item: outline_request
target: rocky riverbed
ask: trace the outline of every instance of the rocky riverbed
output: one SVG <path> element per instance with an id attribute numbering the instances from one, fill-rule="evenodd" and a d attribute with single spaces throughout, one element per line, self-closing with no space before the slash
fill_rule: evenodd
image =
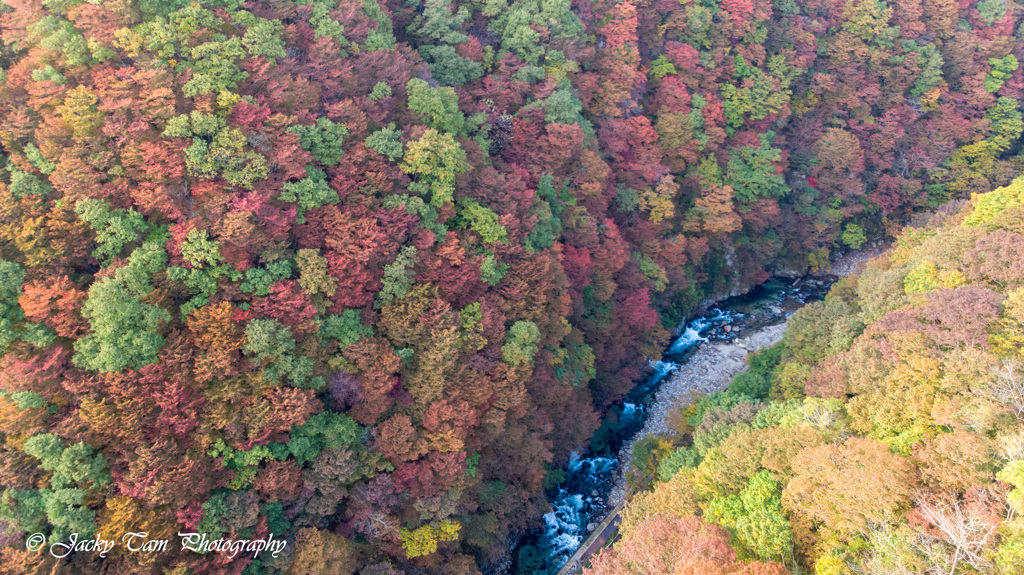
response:
<path id="1" fill-rule="evenodd" d="M 608 497 L 608 504 L 611 508 L 622 501 L 626 494 L 625 475 L 629 470 L 632 459 L 632 444 L 649 435 L 660 435 L 669 433 L 667 418 L 673 410 L 690 402 L 691 397 L 725 389 L 735 375 L 746 369 L 746 358 L 748 354 L 780 342 L 788 322 L 764 327 L 754 331 L 748 335 L 729 342 L 720 342 L 702 345 L 691 355 L 686 363 L 663 380 L 647 413 L 647 418 L 642 429 L 627 442 L 618 453 L 618 465 L 613 487 Z"/>
<path id="2" fill-rule="evenodd" d="M 607 505 L 612 508 L 626 497 L 625 477 L 630 468 L 632 460 L 632 447 L 635 442 L 650 435 L 664 435 L 670 432 L 667 424 L 668 416 L 677 408 L 692 402 L 694 396 L 725 390 L 732 379 L 747 368 L 746 361 L 747 355 L 780 342 L 785 332 L 792 306 L 793 301 L 787 310 L 773 305 L 760 314 L 771 322 L 771 317 L 786 317 L 779 323 L 750 330 L 743 336 L 730 341 L 716 341 L 698 347 L 681 366 L 662 380 L 647 411 L 647 417 L 642 428 L 623 445 L 619 452 L 613 486 L 607 498 Z M 882 252 L 888 245 L 878 242 L 866 248 L 850 252 L 832 262 L 831 271 L 834 278 L 860 273 L 868 261 Z M 733 332 L 733 325 L 722 326 L 726 332 Z M 803 305 L 803 298 L 798 298 L 799 305 Z"/>

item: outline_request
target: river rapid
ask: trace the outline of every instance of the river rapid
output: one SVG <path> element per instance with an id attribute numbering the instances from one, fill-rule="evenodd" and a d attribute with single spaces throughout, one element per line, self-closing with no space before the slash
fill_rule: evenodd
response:
<path id="1" fill-rule="evenodd" d="M 665 415 L 686 392 L 707 392 L 716 386 L 720 388 L 742 367 L 746 353 L 777 341 L 789 316 L 808 302 L 823 299 L 836 276 L 814 278 L 776 278 L 742 296 L 727 299 L 681 326 L 678 335 L 666 349 L 662 361 L 652 362 L 649 375 L 632 390 L 621 403 L 611 408 L 588 446 L 573 453 L 564 471 L 564 479 L 546 494 L 552 510 L 543 516 L 544 526 L 527 534 L 518 550 L 515 574 L 553 575 L 572 555 L 606 514 L 625 496 L 624 473 L 630 462 L 632 442 L 646 434 L 663 432 Z M 702 346 L 708 343 L 732 344 L 712 346 L 700 353 Z"/>

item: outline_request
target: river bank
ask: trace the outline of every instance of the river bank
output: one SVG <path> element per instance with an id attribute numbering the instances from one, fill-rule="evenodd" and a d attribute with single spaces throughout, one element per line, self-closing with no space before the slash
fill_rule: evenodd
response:
<path id="1" fill-rule="evenodd" d="M 647 416 L 642 429 L 625 442 L 618 453 L 614 484 L 607 498 L 607 506 L 614 507 L 627 497 L 626 476 L 632 464 L 632 447 L 634 443 L 650 435 L 663 435 L 669 433 L 668 416 L 680 407 L 692 402 L 694 396 L 725 390 L 736 375 L 747 369 L 746 360 L 748 355 L 781 342 L 793 310 L 773 305 L 765 315 L 770 323 L 772 316 L 786 315 L 782 321 L 751 330 L 734 340 L 714 342 L 698 347 L 681 367 L 671 372 L 658 386 L 653 402 L 647 410 Z M 860 273 L 868 261 L 886 249 L 888 244 L 877 242 L 871 246 L 845 254 L 832 263 L 827 282 L 831 286 L 832 279 Z"/>
<path id="2" fill-rule="evenodd" d="M 588 446 L 574 453 L 564 471 L 564 479 L 547 495 L 552 510 L 544 516 L 544 527 L 529 534 L 517 548 L 516 569 L 517 574 L 554 574 L 573 554 L 608 514 L 627 497 L 625 477 L 631 463 L 633 442 L 649 435 L 668 433 L 667 416 L 677 407 L 685 404 L 695 395 L 725 389 L 736 374 L 745 369 L 748 354 L 781 341 L 790 315 L 808 302 L 822 299 L 838 276 L 858 273 L 869 259 L 884 249 L 880 244 L 838 257 L 827 272 L 803 277 L 776 277 L 744 294 L 715 303 L 709 302 L 704 312 L 679 327 L 677 337 L 665 351 L 663 360 L 651 363 L 652 373 L 638 384 L 622 402 L 611 409 Z"/>
<path id="3" fill-rule="evenodd" d="M 661 384 L 656 392 L 654 401 L 648 411 L 648 416 L 641 430 L 626 442 L 618 454 L 618 464 L 613 487 L 608 496 L 608 505 L 612 507 L 623 501 L 627 494 L 625 477 L 631 467 L 633 443 L 651 435 L 662 435 L 670 432 L 667 421 L 672 411 L 690 402 L 692 397 L 726 389 L 733 377 L 746 369 L 746 358 L 749 354 L 782 341 L 788 319 L 782 323 L 764 327 L 731 342 L 718 342 L 700 346 L 690 357 L 685 364 L 671 373 Z"/>

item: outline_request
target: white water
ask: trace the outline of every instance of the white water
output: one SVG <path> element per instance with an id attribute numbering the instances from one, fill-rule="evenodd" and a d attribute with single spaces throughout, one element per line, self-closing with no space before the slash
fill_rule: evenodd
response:
<path id="1" fill-rule="evenodd" d="M 696 318 L 687 324 L 683 332 L 671 346 L 666 353 L 668 355 L 674 355 L 683 353 L 695 345 L 709 341 L 703 334 L 707 331 L 715 324 L 721 322 L 730 323 L 735 319 L 744 315 L 734 312 L 721 310 L 717 308 L 709 311 L 716 313 L 714 316 L 705 316 Z"/>
<path id="2" fill-rule="evenodd" d="M 619 417 L 620 424 L 625 424 L 635 419 L 638 415 L 638 414 L 643 412 L 643 405 L 639 406 L 636 404 L 627 402 L 623 404 L 622 412 Z"/>
<path id="3" fill-rule="evenodd" d="M 583 506 L 583 496 L 579 494 L 569 494 L 565 490 L 559 489 L 558 497 L 554 501 L 553 510 L 543 516 L 546 525 L 544 531 L 549 556 L 560 563 L 564 563 L 583 541 L 583 529 L 580 525 L 584 519 L 582 514 Z"/>
<path id="4" fill-rule="evenodd" d="M 655 385 L 671 372 L 679 368 L 679 365 L 673 362 L 659 361 L 649 361 L 649 365 L 654 371 L 651 377 L 652 382 L 651 385 Z"/>
<path id="5" fill-rule="evenodd" d="M 615 467 L 617 460 L 611 457 L 594 456 L 585 458 L 580 458 L 579 453 L 575 452 L 571 454 L 568 466 L 570 473 L 578 473 L 582 470 L 589 474 L 601 474 L 611 470 Z M 589 467 L 584 470 L 585 465 Z"/>
<path id="6" fill-rule="evenodd" d="M 566 467 L 567 475 L 555 498 L 551 502 L 552 510 L 542 517 L 545 523 L 542 547 L 548 558 L 548 567 L 555 570 L 565 563 L 588 535 L 587 524 L 598 513 L 603 513 L 607 502 L 592 495 L 595 491 L 605 493 L 619 462 L 616 458 L 595 456 L 581 458 L 579 453 L 573 453 Z M 709 341 L 703 334 L 718 322 L 730 322 L 741 314 L 715 309 L 711 315 L 694 319 L 686 326 L 684 332 L 672 345 L 666 354 L 679 354 L 700 343 Z M 653 387 L 675 370 L 679 369 L 680 365 L 670 361 L 650 361 L 652 370 L 647 385 Z M 622 404 L 619 420 L 623 426 L 647 417 L 643 404 L 627 401 Z"/>
<path id="7" fill-rule="evenodd" d="M 573 554 L 588 534 L 586 527 L 595 512 L 594 507 L 603 503 L 591 494 L 609 480 L 618 463 L 616 458 L 596 456 L 581 458 L 578 453 L 573 453 L 568 463 L 566 480 L 563 484 L 572 488 L 574 493 L 560 487 L 558 493 L 552 502 L 552 511 L 544 515 L 544 550 L 548 557 L 549 566 L 557 569 Z"/>
<path id="8" fill-rule="evenodd" d="M 702 337 L 697 329 L 687 326 L 684 332 L 672 345 L 668 350 L 668 354 L 679 354 L 701 342 L 707 341 L 706 338 Z"/>
<path id="9" fill-rule="evenodd" d="M 610 480 L 618 464 L 617 458 L 597 456 L 581 458 L 578 452 L 572 454 L 566 468 L 567 476 L 563 484 L 573 491 L 560 488 L 552 503 L 552 510 L 542 517 L 545 523 L 543 541 L 549 567 L 556 570 L 575 552 L 589 533 L 585 528 L 596 512 L 602 512 L 605 501 L 591 495 L 595 490 L 608 491 L 602 486 Z M 650 361 L 652 371 L 648 385 L 656 385 L 669 374 L 679 368 L 679 364 L 668 361 Z M 623 403 L 619 417 L 621 425 L 640 420 L 646 415 L 642 404 L 627 401 Z M 698 338 L 688 345 L 707 340 L 698 333 L 711 325 L 712 319 L 693 327 L 687 326 L 687 333 L 692 333 Z M 725 317 L 718 314 L 714 319 L 720 321 Z M 594 505 L 602 506 L 595 511 Z"/>

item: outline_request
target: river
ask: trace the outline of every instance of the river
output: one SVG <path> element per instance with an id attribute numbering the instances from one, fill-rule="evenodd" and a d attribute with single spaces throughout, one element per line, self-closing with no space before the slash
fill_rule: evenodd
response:
<path id="1" fill-rule="evenodd" d="M 666 349 L 662 361 L 652 362 L 650 373 L 621 402 L 610 409 L 588 445 L 572 455 L 566 467 L 564 480 L 546 494 L 552 510 L 543 516 L 544 526 L 528 533 L 518 550 L 515 573 L 519 574 L 553 575 L 573 554 L 594 527 L 624 495 L 623 467 L 630 461 L 632 441 L 648 433 L 658 433 L 665 411 L 671 407 L 666 390 L 658 391 L 668 379 L 676 387 L 702 383 L 700 371 L 707 372 L 709 360 L 697 353 L 703 344 L 711 342 L 730 342 L 734 344 L 720 349 L 736 352 L 732 366 L 723 367 L 719 357 L 710 362 L 719 377 L 710 381 L 719 386 L 741 367 L 747 349 L 758 349 L 757 341 L 766 342 L 766 335 L 781 336 L 781 326 L 794 311 L 810 301 L 823 299 L 835 277 L 820 278 L 775 278 L 744 295 L 725 300 L 680 327 L 678 335 Z M 693 390 L 704 391 L 699 384 Z"/>

